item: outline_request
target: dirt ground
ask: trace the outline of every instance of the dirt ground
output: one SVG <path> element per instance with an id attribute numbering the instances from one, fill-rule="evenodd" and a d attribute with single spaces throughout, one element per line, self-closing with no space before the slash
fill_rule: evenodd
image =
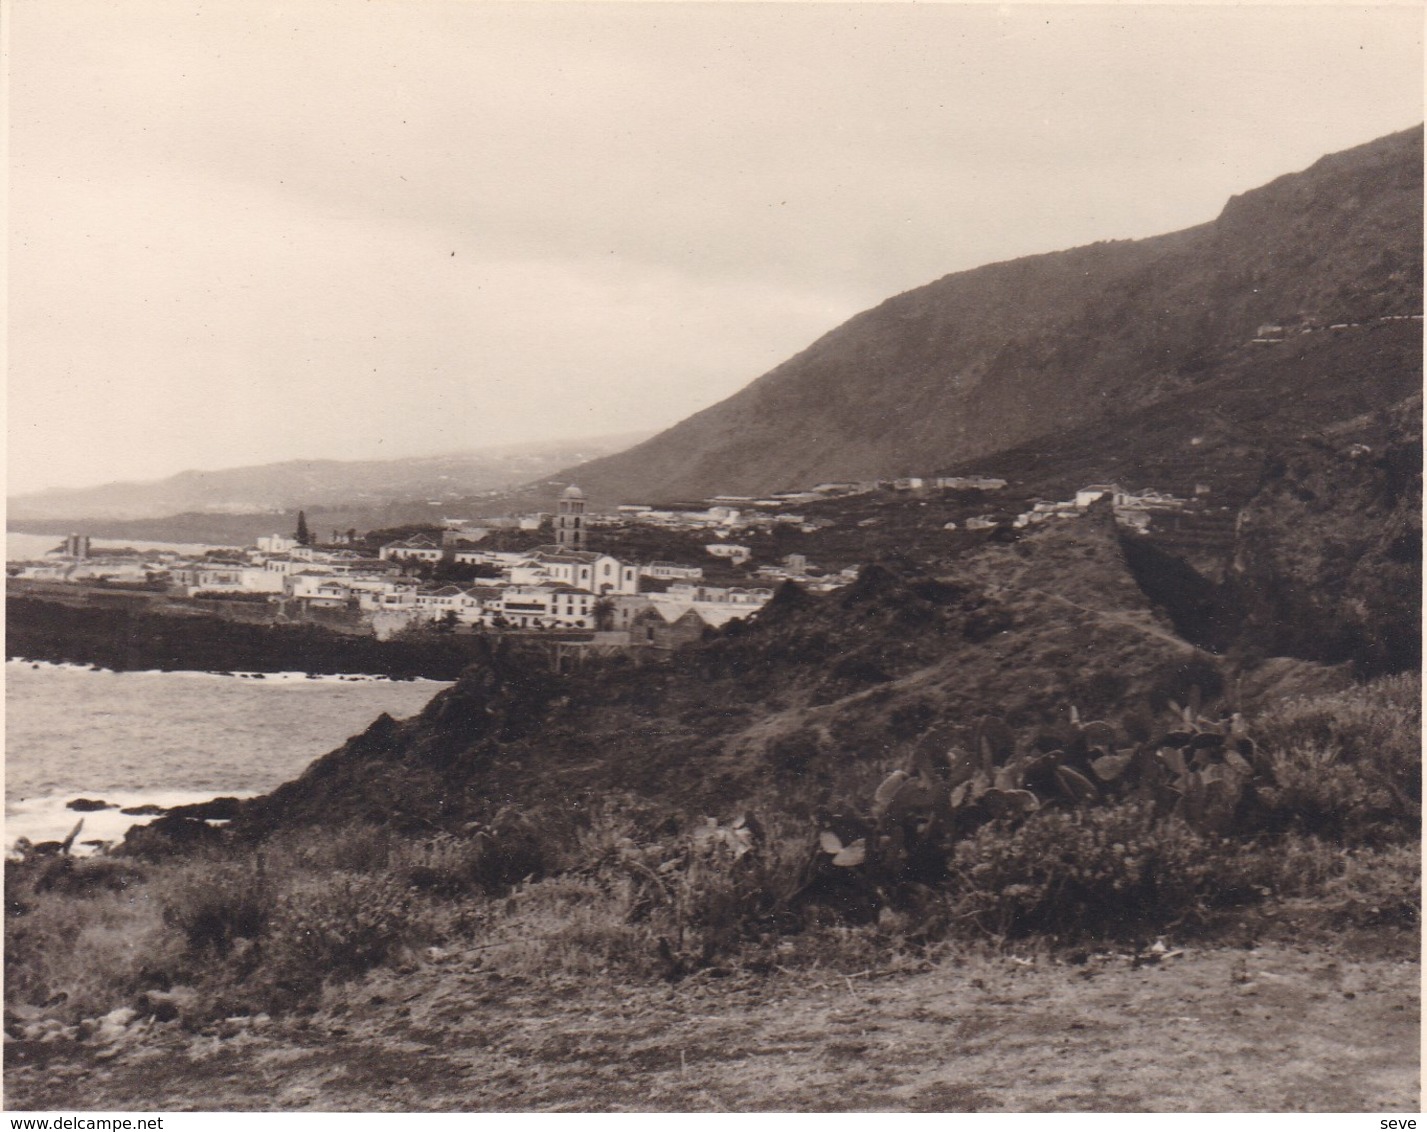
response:
<path id="1" fill-rule="evenodd" d="M 952 958 L 927 969 L 894 974 L 803 972 L 691 978 L 675 986 L 568 980 L 539 983 L 491 972 L 477 951 L 439 956 L 405 975 L 382 971 L 302 1019 L 234 1019 L 194 1034 L 179 1023 L 137 1022 L 112 1044 L 10 1041 L 5 1044 L 6 1107 L 12 1110 L 612 1111 L 1348 1111 L 1419 1112 L 1420 979 L 1415 946 L 1365 947 L 1346 937 L 1339 941 L 1193 949 L 1145 966 L 1123 955 Z"/>

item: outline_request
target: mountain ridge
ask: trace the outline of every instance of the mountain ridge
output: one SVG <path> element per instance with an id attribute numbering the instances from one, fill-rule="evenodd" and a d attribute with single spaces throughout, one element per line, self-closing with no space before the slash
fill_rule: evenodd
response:
<path id="1" fill-rule="evenodd" d="M 571 459 L 615 450 L 647 436 L 643 431 L 595 437 L 501 445 L 423 456 L 370 460 L 301 459 L 213 470 L 186 470 L 158 480 L 117 482 L 85 488 L 62 488 L 11 496 L 7 502 L 11 521 L 78 519 L 143 519 L 206 511 L 224 513 L 280 512 L 303 507 L 378 506 L 431 496 L 458 499 L 465 495 L 507 488 L 557 469 Z"/>
<path id="2" fill-rule="evenodd" d="M 940 278 L 861 312 L 731 396 L 627 451 L 567 469 L 553 479 L 577 481 L 592 499 L 605 503 L 700 497 L 720 492 L 758 494 L 836 480 L 924 473 L 983 457 L 1131 404 L 1148 404 L 1217 366 L 1265 325 L 1329 324 L 1422 313 L 1422 131 L 1419 126 L 1320 159 L 1308 168 L 1230 198 L 1216 220 L 1141 240 L 1112 241 L 995 263 Z"/>

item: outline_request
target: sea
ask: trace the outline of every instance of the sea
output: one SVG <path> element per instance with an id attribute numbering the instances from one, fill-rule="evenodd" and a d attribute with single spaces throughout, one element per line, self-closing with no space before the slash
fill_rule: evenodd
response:
<path id="1" fill-rule="evenodd" d="M 22 532 L 6 532 L 6 561 L 23 561 L 42 560 L 48 552 L 62 546 L 64 537 L 56 535 L 40 535 Z M 182 554 L 200 555 L 213 547 L 208 544 L 186 543 L 177 543 L 119 537 L 115 538 L 102 538 L 97 536 L 92 539 L 92 553 L 101 554 L 107 549 L 129 548 L 145 551 L 162 551 L 169 550 Z"/>
<path id="2" fill-rule="evenodd" d="M 129 827 L 153 819 L 120 813 L 121 809 L 148 804 L 165 807 L 225 796 L 246 797 L 264 793 L 300 774 L 311 762 L 363 730 L 383 711 L 399 719 L 416 714 L 446 683 L 438 681 L 394 681 L 379 677 L 343 676 L 311 677 L 303 673 L 219 674 L 192 672 L 115 672 L 78 666 L 8 659 L 5 665 L 5 791 L 4 844 L 8 849 L 22 836 L 33 842 L 63 839 L 83 819 L 75 845 L 90 850 L 120 839 Z M 81 814 L 67 804 L 81 798 L 107 803 L 110 808 Z"/>

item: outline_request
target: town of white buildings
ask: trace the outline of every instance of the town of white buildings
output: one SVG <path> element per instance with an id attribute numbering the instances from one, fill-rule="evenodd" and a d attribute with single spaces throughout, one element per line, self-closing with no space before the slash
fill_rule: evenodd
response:
<path id="1" fill-rule="evenodd" d="M 274 607 L 274 619 L 336 621 L 339 617 L 383 637 L 424 624 L 522 630 L 591 630 L 656 637 L 655 630 L 677 623 L 688 634 L 754 613 L 773 596 L 772 584 L 791 578 L 823 590 L 852 580 L 855 569 L 827 577 L 809 576 L 806 556 L 789 554 L 782 565 L 758 567 L 748 586 L 705 585 L 703 567 L 657 560 L 640 564 L 586 549 L 594 515 L 586 514 L 583 494 L 573 485 L 563 492 L 553 519 L 555 543 L 526 550 L 499 550 L 479 545 L 489 528 L 454 522 L 438 536 L 420 535 L 382 545 L 376 559 L 338 545 L 302 546 L 294 539 L 272 534 L 246 550 L 187 557 L 170 551 L 94 554 L 87 536 L 72 535 L 41 562 L 11 566 L 11 577 L 39 582 L 149 584 L 176 598 L 264 602 Z M 461 584 L 424 581 L 412 570 L 424 562 L 486 567 L 489 576 Z M 738 544 L 711 542 L 705 548 L 709 556 L 742 565 L 751 552 Z M 529 524 L 537 530 L 544 516 Z"/>
<path id="2" fill-rule="evenodd" d="M 832 590 L 855 579 L 858 566 L 823 572 L 799 552 L 747 572 L 748 584 L 714 585 L 705 581 L 705 567 L 664 560 L 633 562 L 588 548 L 592 529 L 637 525 L 705 535 L 704 555 L 729 567 L 745 567 L 754 553 L 737 539 L 742 533 L 767 533 L 787 524 L 809 534 L 836 523 L 827 517 L 810 518 L 790 506 L 881 491 L 921 494 L 936 491 L 1000 492 L 1008 482 L 994 477 L 905 477 L 891 481 L 832 483 L 764 498 L 717 496 L 700 509 L 676 510 L 624 504 L 609 514 L 587 513 L 584 494 L 572 484 L 560 496 L 557 513 L 475 521 L 449 520 L 444 530 L 386 543 L 374 558 L 352 547 L 354 532 L 335 533 L 327 546 L 302 546 L 293 538 L 269 535 L 247 549 L 186 556 L 170 552 L 93 553 L 87 537 L 72 535 L 41 562 L 10 565 L 10 577 L 38 582 L 142 586 L 176 599 L 227 599 L 227 603 L 263 603 L 265 610 L 250 608 L 253 619 L 322 622 L 383 637 L 424 625 L 521 630 L 580 630 L 637 637 L 647 642 L 681 635 L 685 638 L 755 612 L 771 598 L 775 586 L 790 579 L 814 591 Z M 1093 484 L 1064 501 L 1037 501 L 1018 515 L 1006 510 L 965 517 L 959 526 L 967 531 L 1026 527 L 1082 514 L 1097 500 L 1107 498 L 1120 525 L 1145 533 L 1154 517 L 1198 504 L 1150 489 L 1132 493 L 1115 484 Z M 493 529 L 539 530 L 549 521 L 555 542 L 525 550 L 499 550 L 486 542 Z M 482 568 L 474 581 L 443 583 L 419 576 L 439 564 Z"/>

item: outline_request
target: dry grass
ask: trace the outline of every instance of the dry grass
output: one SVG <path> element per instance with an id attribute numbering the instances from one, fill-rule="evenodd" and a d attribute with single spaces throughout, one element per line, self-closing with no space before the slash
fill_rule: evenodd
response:
<path id="1" fill-rule="evenodd" d="M 758 975 L 692 978 L 674 986 L 598 975 L 529 977 L 473 948 L 395 970 L 383 968 L 325 993 L 313 1011 L 262 1028 L 218 1026 L 197 1035 L 163 1024 L 106 1062 L 84 1043 L 14 1043 L 6 1051 L 7 1102 L 25 1109 L 448 1111 L 1410 1111 L 1418 1098 L 1418 968 L 1397 956 L 1367 957 L 1344 941 L 1187 951 L 1158 965 L 1136 964 L 1127 954 L 1095 954 L 1060 963 L 1039 947 L 998 955 L 972 946 L 910 969 L 888 970 L 862 951 L 863 966 L 834 971 L 825 964 Z M 850 949 L 864 945 L 861 930 L 847 933 Z"/>
<path id="2" fill-rule="evenodd" d="M 128 1003 L 135 993 L 153 980 L 156 972 L 178 962 L 183 951 L 182 943 L 163 919 L 162 908 L 145 888 L 124 895 L 105 891 L 87 898 L 51 895 L 37 899 L 25 915 L 6 915 L 5 994 L 7 1003 L 38 1005 L 56 1001 L 59 1015 L 73 1020 L 95 1016 Z M 7 888 L 13 893 L 14 875 L 7 876 Z"/>

